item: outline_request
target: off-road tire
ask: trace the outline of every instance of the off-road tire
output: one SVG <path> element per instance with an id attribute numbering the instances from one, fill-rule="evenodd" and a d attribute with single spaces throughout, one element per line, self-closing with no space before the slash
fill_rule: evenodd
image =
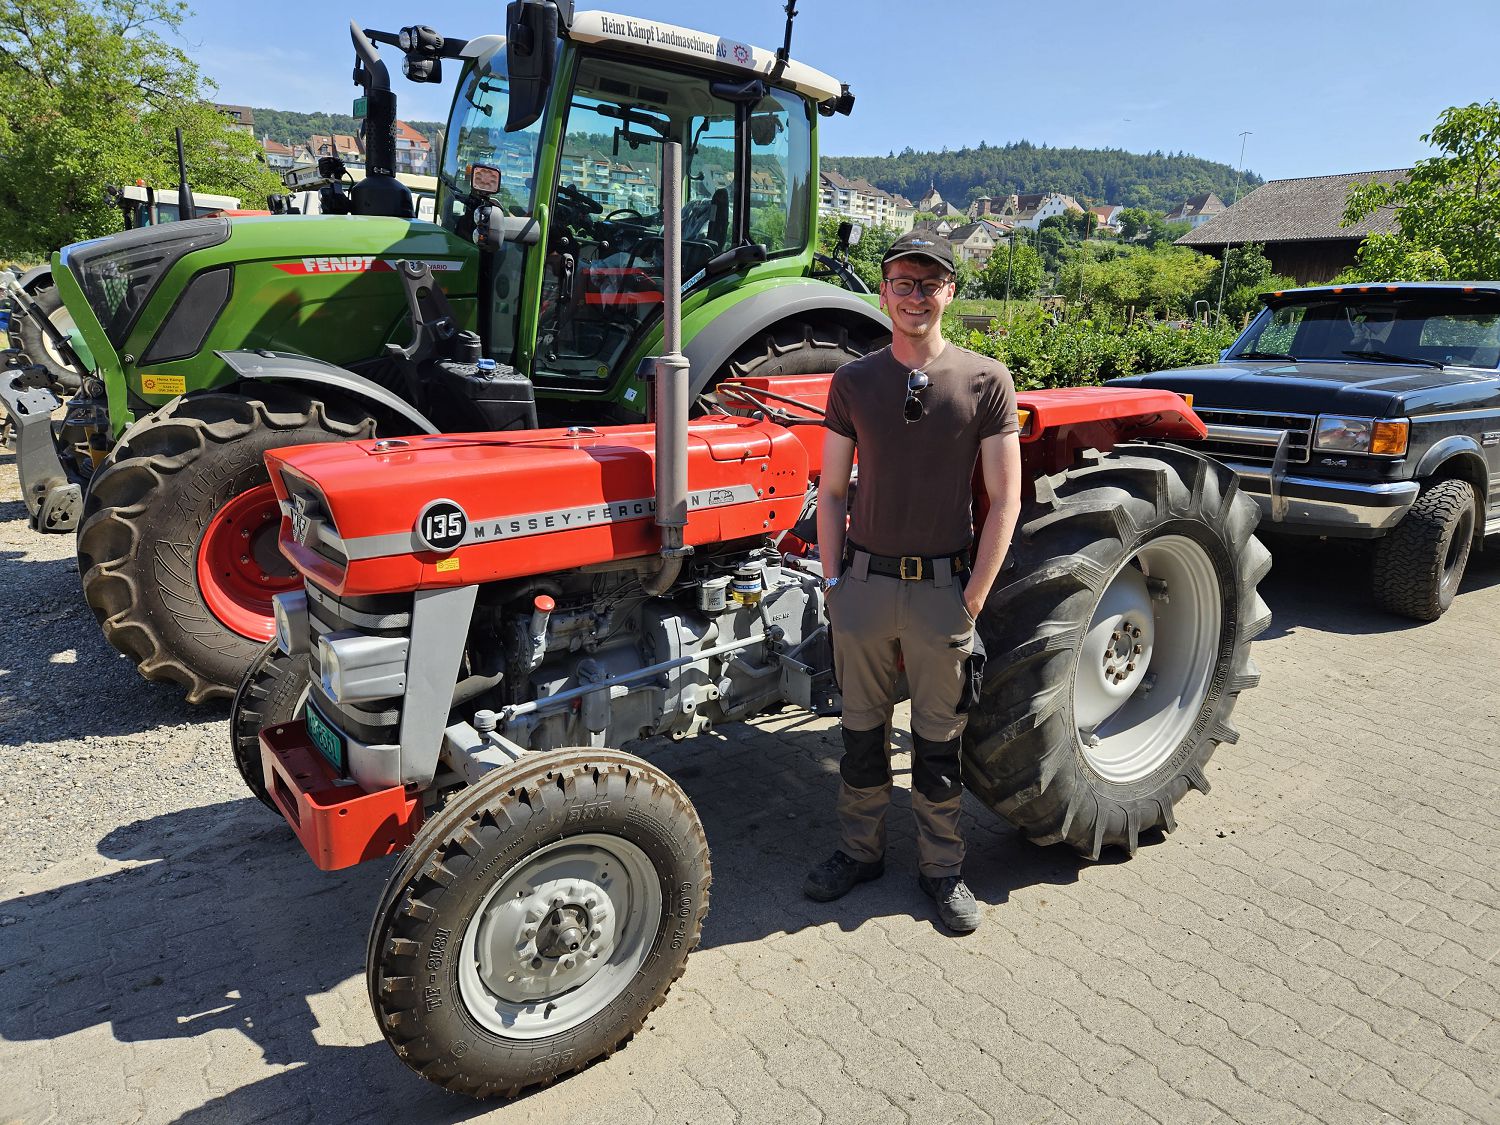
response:
<path id="1" fill-rule="evenodd" d="M 789 322 L 778 325 L 742 346 L 730 360 L 726 372 L 727 377 L 777 376 L 833 373 L 838 367 L 884 344 L 888 337 L 877 338 L 873 328 L 869 338 L 853 337 L 848 329 L 834 324 L 813 324 L 802 322 Z"/>
<path id="2" fill-rule="evenodd" d="M 274 639 L 265 645 L 247 670 L 234 697 L 230 714 L 231 742 L 236 765 L 243 780 L 253 795 L 270 809 L 281 814 L 266 788 L 258 736 L 262 729 L 298 719 L 311 682 L 307 654 L 289 655 L 283 654 Z"/>
<path id="3" fill-rule="evenodd" d="M 1420 621 L 1435 621 L 1449 608 L 1459 588 L 1471 550 L 1475 516 L 1475 492 L 1470 482 L 1451 478 L 1426 487 L 1396 527 L 1376 542 L 1372 569 L 1372 588 L 1377 603 L 1390 612 Z"/>
<path id="4" fill-rule="evenodd" d="M 270 479 L 262 457 L 271 448 L 370 437 L 376 422 L 355 407 L 315 400 L 291 388 L 268 386 L 254 388 L 254 395 L 220 391 L 182 396 L 130 427 L 91 481 L 78 536 L 77 554 L 84 595 L 111 645 L 131 659 L 145 679 L 181 685 L 190 704 L 231 697 L 265 640 L 235 633 L 211 611 L 198 582 L 198 557 L 205 531 L 221 506 Z"/>
<path id="5" fill-rule="evenodd" d="M 420 832 L 393 872 L 373 921 L 367 951 L 367 985 L 371 1004 L 383 1034 L 405 1063 L 422 1076 L 450 1090 L 476 1097 L 509 1097 L 578 1070 L 613 1053 L 637 1031 L 684 970 L 688 953 L 697 945 L 708 906 L 711 877 L 707 840 L 690 801 L 670 778 L 639 758 L 616 751 L 574 747 L 530 755 L 457 793 Z M 464 938 L 489 893 L 539 852 L 569 838 L 600 834 L 628 841 L 650 858 L 661 895 L 661 917 L 650 939 L 650 953 L 625 988 L 594 1016 L 559 1034 L 536 1038 L 503 1037 L 481 1024 L 465 1002 L 459 975 Z"/>
<path id="6" fill-rule="evenodd" d="M 25 353 L 48 372 L 53 389 L 62 395 L 71 395 L 80 388 L 83 374 L 78 368 L 68 364 L 55 352 L 44 330 L 33 321 L 30 311 L 25 309 L 25 313 L 14 318 L 9 331 L 11 345 Z M 32 291 L 29 297 L 45 317 L 52 318 L 66 311 L 60 293 L 54 284 L 48 284 Z"/>
<path id="7" fill-rule="evenodd" d="M 1189 789 L 1208 792 L 1204 768 L 1218 743 L 1238 740 L 1229 718 L 1239 693 L 1259 682 L 1248 646 L 1271 622 L 1256 586 L 1270 568 L 1270 555 L 1253 535 L 1260 513 L 1252 500 L 1240 494 L 1233 473 L 1211 460 L 1174 448 L 1126 446 L 1108 457 L 1088 450 L 1075 469 L 1037 481 L 1036 499 L 1025 504 L 1005 568 L 977 623 L 989 657 L 982 693 L 971 712 L 963 748 L 965 785 L 1038 844 L 1063 843 L 1096 860 L 1104 847 L 1119 846 L 1133 855 L 1142 835 L 1154 828 L 1175 829 L 1174 807 Z M 1104 776 L 1091 765 L 1080 730 L 1074 699 L 1085 636 L 1105 591 L 1137 553 L 1161 541 L 1186 540 L 1200 548 L 1206 579 L 1203 605 L 1218 605 L 1218 640 L 1203 644 L 1215 663 L 1195 719 L 1164 740 L 1166 748 L 1149 774 L 1122 782 Z"/>

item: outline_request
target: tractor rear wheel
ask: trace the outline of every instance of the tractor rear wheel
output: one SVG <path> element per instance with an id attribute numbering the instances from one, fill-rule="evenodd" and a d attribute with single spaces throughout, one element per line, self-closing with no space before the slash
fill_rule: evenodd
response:
<path id="1" fill-rule="evenodd" d="M 531 754 L 460 791 L 423 827 L 392 874 L 373 922 L 368 948 L 367 983 L 372 1007 L 385 1037 L 408 1067 L 447 1089 L 477 1097 L 509 1097 L 605 1058 L 632 1036 L 682 973 L 706 915 L 711 877 L 706 836 L 689 800 L 671 779 L 641 759 L 617 751 L 577 748 Z"/>
<path id="2" fill-rule="evenodd" d="M 1251 499 L 1239 493 L 1233 473 L 1207 458 L 1171 448 L 1126 447 L 1112 456 L 1086 452 L 1082 466 L 1036 482 L 1036 500 L 1027 504 L 1001 578 L 977 625 L 989 655 L 989 672 L 964 737 L 965 782 L 981 799 L 1039 843 L 1065 842 L 1091 859 L 1111 845 L 1134 853 L 1143 832 L 1175 828 L 1174 807 L 1189 788 L 1209 791 L 1204 769 L 1217 744 L 1239 738 L 1229 719 L 1239 693 L 1259 681 L 1248 645 L 1271 621 L 1256 586 L 1270 568 L 1270 555 L 1253 535 L 1260 513 Z"/>
<path id="3" fill-rule="evenodd" d="M 300 579 L 278 550 L 279 509 L 262 456 L 270 448 L 369 437 L 375 432 L 375 420 L 353 408 L 318 401 L 288 387 L 264 386 L 252 395 L 221 391 L 179 397 L 130 428 L 91 480 L 78 537 L 78 564 L 86 599 L 110 643 L 134 662 L 145 679 L 182 685 L 191 704 L 232 696 L 248 666 L 273 633 L 271 596 L 300 586 Z"/>
<path id="4" fill-rule="evenodd" d="M 776 326 L 742 346 L 731 360 L 726 373 L 727 377 L 779 376 L 831 373 L 843 364 L 863 356 L 878 343 L 852 337 L 848 329 L 833 324 L 819 325 L 802 322 L 788 322 Z"/>
<path id="5" fill-rule="evenodd" d="M 283 653 L 274 639 L 265 645 L 247 670 L 234 697 L 230 714 L 231 742 L 236 765 L 243 780 L 254 796 L 280 816 L 280 811 L 269 795 L 262 767 L 259 739 L 260 731 L 273 725 L 290 722 L 298 718 L 307 700 L 310 682 L 309 660 L 305 654 L 290 656 Z"/>
<path id="6" fill-rule="evenodd" d="M 9 331 L 12 345 L 27 354 L 33 361 L 47 370 L 54 390 L 64 395 L 71 395 L 80 388 L 83 372 L 59 351 L 45 331 L 34 323 L 29 312 L 14 319 Z M 56 286 L 50 283 L 33 291 L 30 296 L 42 314 L 66 337 L 74 327 L 73 317 L 66 308 Z"/>

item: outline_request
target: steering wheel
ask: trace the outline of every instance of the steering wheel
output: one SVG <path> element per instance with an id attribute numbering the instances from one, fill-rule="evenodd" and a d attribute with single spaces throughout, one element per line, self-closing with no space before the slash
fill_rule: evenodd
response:
<path id="1" fill-rule="evenodd" d="M 625 207 L 614 210 L 604 215 L 602 221 L 609 222 L 620 220 L 627 220 L 644 221 L 645 216 L 632 208 Z"/>

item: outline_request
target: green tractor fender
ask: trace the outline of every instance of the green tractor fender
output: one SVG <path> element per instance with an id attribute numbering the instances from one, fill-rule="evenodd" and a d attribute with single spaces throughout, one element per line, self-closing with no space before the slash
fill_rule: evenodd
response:
<path id="1" fill-rule="evenodd" d="M 777 278 L 775 283 L 752 286 L 705 303 L 685 317 L 683 351 L 692 368 L 691 396 L 702 394 L 746 344 L 774 334 L 780 325 L 797 322 L 846 328 L 851 336 L 878 338 L 890 336 L 890 321 L 868 298 L 815 279 L 786 280 Z"/>
<path id="2" fill-rule="evenodd" d="M 330 390 L 345 400 L 369 408 L 378 414 L 392 415 L 411 425 L 414 432 L 437 434 L 439 428 L 414 406 L 390 390 L 359 374 L 315 358 L 292 353 L 236 350 L 215 352 L 242 380 L 249 383 L 270 382 L 299 387 L 315 398 L 324 398 Z"/>

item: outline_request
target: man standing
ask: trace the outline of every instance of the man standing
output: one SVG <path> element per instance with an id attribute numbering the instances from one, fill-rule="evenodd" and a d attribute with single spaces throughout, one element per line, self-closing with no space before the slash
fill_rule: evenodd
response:
<path id="1" fill-rule="evenodd" d="M 881 303 L 893 323 L 892 345 L 841 367 L 834 376 L 828 406 L 817 521 L 843 701 L 841 783 L 838 800 L 839 850 L 809 873 L 803 891 L 820 902 L 834 899 L 884 872 L 885 816 L 892 792 L 888 735 L 902 659 L 910 689 L 913 743 L 913 805 L 917 823 L 919 882 L 950 930 L 967 933 L 979 925 L 979 907 L 960 877 L 965 847 L 958 826 L 961 795 L 959 750 L 976 659 L 974 625 L 1001 566 L 1019 511 L 1020 452 L 1013 381 L 1003 364 L 945 342 L 940 330 L 942 313 L 955 296 L 953 254 L 947 241 L 910 232 L 895 241 L 882 261 Z M 969 552 L 974 543 L 971 485 L 976 459 L 991 503 L 970 566 Z M 860 466 L 852 513 L 848 503 L 855 450 Z"/>

